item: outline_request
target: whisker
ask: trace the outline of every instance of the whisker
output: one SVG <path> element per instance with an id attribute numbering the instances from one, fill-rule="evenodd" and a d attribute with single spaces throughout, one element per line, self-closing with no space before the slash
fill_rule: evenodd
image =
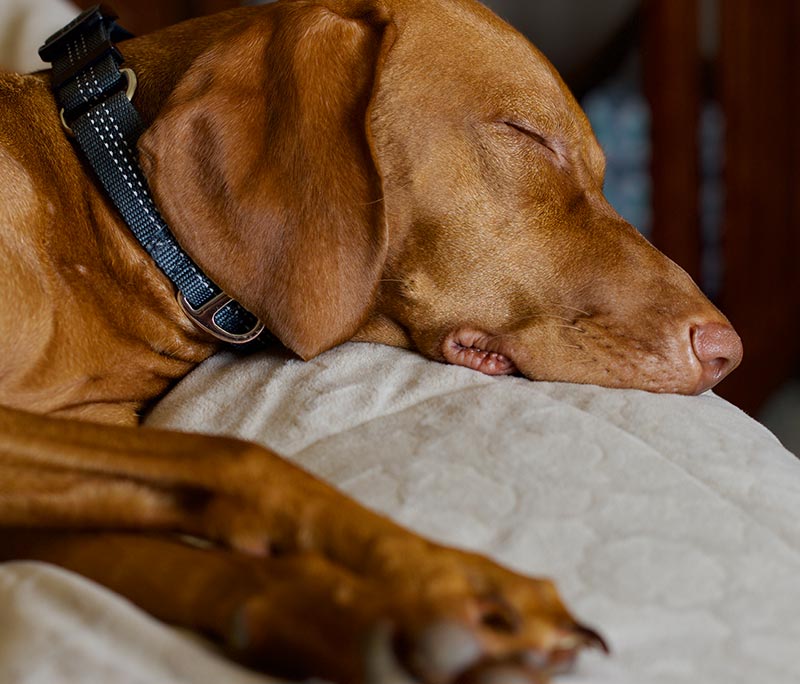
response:
<path id="1" fill-rule="evenodd" d="M 549 301 L 551 302 L 546 302 L 546 306 L 550 308 L 557 308 L 564 309 L 569 311 L 573 311 L 576 313 L 586 317 L 591 317 L 590 313 L 584 310 L 579 308 L 554 301 Z M 539 315 L 545 315 L 544 313 Z"/>
<path id="2" fill-rule="evenodd" d="M 575 317 L 564 316 L 556 313 L 546 312 L 536 312 L 528 315 L 520 317 L 516 319 L 518 322 L 522 322 L 533 319 L 540 318 L 550 318 L 570 322 L 574 322 Z M 567 307 L 579 313 L 586 313 L 572 307 Z M 584 315 L 589 316 L 589 313 Z"/>
<path id="3" fill-rule="evenodd" d="M 534 319 L 541 318 L 551 318 L 564 321 L 570 322 L 574 319 L 564 316 L 560 316 L 556 314 L 540 313 L 534 313 L 529 315 L 520 317 L 515 320 L 519 323 Z"/>
<path id="4" fill-rule="evenodd" d="M 494 335 L 487 338 L 487 341 L 492 341 L 497 340 L 503 338 L 512 338 L 519 337 L 520 332 L 508 332 L 506 333 L 499 333 Z"/>
<path id="5" fill-rule="evenodd" d="M 558 320 L 566 321 L 570 322 L 575 319 L 569 317 L 556 315 L 557 314 L 540 314 L 540 317 L 545 318 L 552 318 Z"/>
<path id="6" fill-rule="evenodd" d="M 578 308 L 563 304 L 556 303 L 556 306 L 566 309 L 574 311 L 587 317 L 590 317 L 590 313 Z"/>

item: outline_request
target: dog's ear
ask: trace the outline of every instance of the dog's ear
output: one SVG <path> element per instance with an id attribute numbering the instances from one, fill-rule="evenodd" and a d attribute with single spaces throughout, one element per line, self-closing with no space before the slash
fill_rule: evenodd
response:
<path id="1" fill-rule="evenodd" d="M 157 118 L 140 140 L 141 160 L 157 203 L 184 248 L 216 283 L 262 319 L 269 330 L 300 357 L 309 358 L 353 336 L 368 314 L 386 258 L 388 237 L 382 202 L 381 181 L 369 143 L 368 116 L 385 25 L 374 15 L 349 18 L 324 7 L 300 2 L 275 5 L 228 31 L 192 64 Z"/>

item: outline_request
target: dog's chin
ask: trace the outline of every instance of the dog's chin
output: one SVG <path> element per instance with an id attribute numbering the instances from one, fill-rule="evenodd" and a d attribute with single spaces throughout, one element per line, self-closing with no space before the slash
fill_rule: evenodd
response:
<path id="1" fill-rule="evenodd" d="M 528 379 L 550 382 L 564 382 L 595 385 L 613 389 L 635 389 L 655 393 L 698 394 L 708 389 L 707 383 L 701 382 L 701 368 L 693 355 L 679 355 L 681 359 L 672 359 L 673 363 L 659 355 L 637 355 L 632 351 L 630 355 L 605 359 L 604 363 L 569 363 L 567 359 L 546 363 L 541 357 L 533 359 L 508 336 L 493 334 L 471 327 L 460 327 L 449 333 L 442 342 L 441 353 L 446 362 L 494 376 L 517 374 Z"/>
<path id="2" fill-rule="evenodd" d="M 517 366 L 503 341 L 502 336 L 493 336 L 481 331 L 469 328 L 461 328 L 449 334 L 445 339 L 442 349 L 442 353 L 446 361 L 452 364 L 466 367 L 492 376 L 513 374 L 518 372 Z"/>

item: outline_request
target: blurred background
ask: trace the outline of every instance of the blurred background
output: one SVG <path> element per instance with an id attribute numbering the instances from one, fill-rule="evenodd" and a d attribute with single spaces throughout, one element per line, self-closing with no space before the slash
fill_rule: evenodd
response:
<path id="1" fill-rule="evenodd" d="M 485 3 L 527 35 L 555 64 L 586 110 L 608 158 L 607 195 L 618 211 L 688 272 L 729 317 L 743 338 L 746 353 L 742 367 L 720 385 L 717 392 L 772 428 L 790 450 L 800 454 L 800 148 L 800 2 L 795 0 L 489 0 Z M 111 0 L 125 27 L 142 34 L 176 21 L 233 7 L 237 0 Z M 66 7 L 66 0 L 30 0 L 34 3 L 52 2 Z"/>

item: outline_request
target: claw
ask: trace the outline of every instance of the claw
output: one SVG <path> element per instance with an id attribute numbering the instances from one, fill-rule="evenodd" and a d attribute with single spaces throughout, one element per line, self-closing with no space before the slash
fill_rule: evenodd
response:
<path id="1" fill-rule="evenodd" d="M 576 623 L 545 651 L 539 650 L 530 650 L 521 656 L 521 662 L 525 667 L 537 672 L 546 672 L 551 675 L 556 674 L 563 674 L 572 670 L 581 649 L 586 648 L 595 648 L 609 654 L 610 650 L 605 641 L 595 630 Z"/>
<path id="2" fill-rule="evenodd" d="M 582 646 L 599 650 L 605 654 L 610 656 L 611 650 L 604 638 L 595 630 L 584 625 L 576 624 L 573 631 L 580 637 Z"/>

